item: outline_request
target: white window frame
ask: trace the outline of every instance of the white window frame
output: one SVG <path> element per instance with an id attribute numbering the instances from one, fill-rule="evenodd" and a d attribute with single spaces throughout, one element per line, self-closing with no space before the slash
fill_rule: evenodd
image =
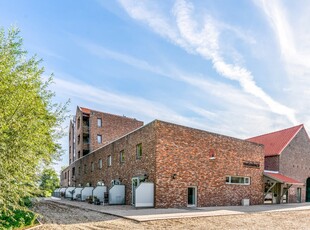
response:
<path id="1" fill-rule="evenodd" d="M 125 154 L 124 156 L 125 152 L 126 151 L 122 150 L 120 152 L 120 163 L 124 163 L 125 161 Z"/>
<path id="2" fill-rule="evenodd" d="M 102 163 L 102 159 L 99 159 L 99 169 L 102 169 L 102 165 L 103 167 Z"/>
<path id="3" fill-rule="evenodd" d="M 102 135 L 99 135 L 98 133 L 97 138 L 97 143 L 100 144 L 102 143 Z M 99 140 L 100 140 L 100 141 L 99 142 Z"/>
<path id="4" fill-rule="evenodd" d="M 141 159 L 143 154 L 142 149 L 142 143 L 140 143 L 136 145 L 136 159 Z"/>
<path id="5" fill-rule="evenodd" d="M 112 156 L 110 154 L 108 157 L 108 161 L 107 164 L 108 162 L 108 166 L 109 168 L 112 164 Z"/>
<path id="6" fill-rule="evenodd" d="M 240 176 L 226 176 L 225 178 L 226 184 L 241 185 L 250 185 L 251 181 L 250 177 Z M 244 183 L 237 183 L 231 182 L 232 180 L 232 178 L 244 178 Z M 228 178 L 228 182 L 227 180 Z"/>
<path id="7" fill-rule="evenodd" d="M 102 127 L 102 119 L 101 118 L 97 118 L 97 125 L 98 127 Z"/>
<path id="8" fill-rule="evenodd" d="M 93 172 L 95 167 L 94 166 L 94 162 L 91 162 L 91 172 Z"/>

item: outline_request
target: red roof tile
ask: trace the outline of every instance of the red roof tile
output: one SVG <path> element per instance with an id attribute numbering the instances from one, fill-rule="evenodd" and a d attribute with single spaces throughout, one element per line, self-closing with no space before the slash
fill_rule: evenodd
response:
<path id="1" fill-rule="evenodd" d="M 271 156 L 280 155 L 281 153 L 284 149 L 290 142 L 301 129 L 303 126 L 302 124 L 297 126 L 296 126 L 282 130 L 254 137 L 247 139 L 247 141 L 256 142 L 254 143 L 264 144 L 265 156 Z"/>
<path id="2" fill-rule="evenodd" d="M 90 109 L 81 107 L 80 108 L 83 113 L 90 114 Z"/>
<path id="3" fill-rule="evenodd" d="M 286 176 L 282 174 L 278 173 L 264 172 L 264 175 L 281 183 L 292 184 L 303 184 L 303 183 L 296 180 L 292 178 Z"/>

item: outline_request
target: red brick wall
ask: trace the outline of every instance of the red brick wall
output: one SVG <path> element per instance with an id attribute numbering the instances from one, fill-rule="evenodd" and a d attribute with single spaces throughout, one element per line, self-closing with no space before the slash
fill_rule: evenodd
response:
<path id="1" fill-rule="evenodd" d="M 197 186 L 198 190 L 198 206 L 233 205 L 240 205 L 243 198 L 249 198 L 251 204 L 261 204 L 263 201 L 263 179 L 264 159 L 263 146 L 249 142 L 207 132 L 158 121 L 156 123 L 156 132 L 157 142 L 156 149 L 157 153 L 156 158 L 156 207 L 183 207 L 187 206 L 187 188 L 190 186 Z M 225 179 L 228 175 L 233 176 L 247 176 L 251 178 L 251 185 L 232 185 L 226 184 Z M 243 166 L 243 161 L 254 161 L 260 163 L 260 168 L 248 168 Z M 210 160 L 210 151 L 214 151 L 215 155 L 215 160 Z M 176 178 L 172 179 L 172 174 L 176 174 Z"/>
<path id="2" fill-rule="evenodd" d="M 145 174 L 149 176 L 148 180 L 154 183 L 155 173 L 155 140 L 154 123 L 150 123 L 144 127 L 137 130 L 133 133 L 125 136 L 108 145 L 106 145 L 73 163 L 70 168 L 75 167 L 76 173 L 74 180 L 74 186 L 80 184 L 84 186 L 89 182 L 95 187 L 98 181 L 103 181 L 109 188 L 111 180 L 120 178 L 121 182 L 126 185 L 126 203 L 131 205 L 131 178 L 135 176 L 141 176 Z M 142 142 L 142 159 L 136 159 L 136 145 Z M 125 163 L 120 163 L 120 151 L 124 149 L 125 157 Z M 112 164 L 109 168 L 107 164 L 107 159 L 110 154 L 112 158 Z M 99 170 L 99 159 L 102 159 L 103 163 L 103 168 Z M 95 168 L 93 172 L 91 170 L 91 162 L 94 162 Z M 84 174 L 84 165 L 87 165 L 87 172 Z M 78 167 L 81 167 L 81 173 L 79 174 Z"/>
<path id="3" fill-rule="evenodd" d="M 71 170 L 75 167 L 76 175 L 71 182 L 73 186 L 89 183 L 95 186 L 98 181 L 102 181 L 109 187 L 111 180 L 120 178 L 121 182 L 126 185 L 126 204 L 131 204 L 131 177 L 148 174 L 148 181 L 155 183 L 155 207 L 187 207 L 187 186 L 197 186 L 198 192 L 198 206 L 229 205 L 240 205 L 241 199 L 246 198 L 250 199 L 251 204 L 261 204 L 263 197 L 263 180 L 262 176 L 264 159 L 262 146 L 257 144 L 207 132 L 159 121 L 155 121 L 119 139 L 112 143 L 100 148 L 86 156 L 73 163 L 67 170 Z M 251 178 L 251 185 L 229 185 L 225 183 L 226 176 L 246 176 Z M 260 165 L 259 169 L 244 167 L 243 161 L 255 162 Z M 136 159 L 136 146 L 141 142 L 143 154 L 141 159 Z M 125 163 L 120 163 L 120 150 L 125 151 Z M 112 166 L 107 167 L 107 159 L 110 154 L 112 158 Z M 214 151 L 215 159 L 210 161 L 210 150 Z M 103 162 L 103 168 L 99 170 L 98 163 L 101 158 Z M 95 163 L 95 170 L 91 172 L 91 162 Z M 171 179 L 173 174 L 177 174 L 175 179 Z M 84 174 L 84 165 L 88 167 Z"/>
<path id="4" fill-rule="evenodd" d="M 302 128 L 280 155 L 280 170 L 279 168 L 280 173 L 293 178 L 301 182 L 306 184 L 306 180 L 310 177 L 310 143 L 309 138 L 304 128 Z M 289 191 L 289 202 L 297 202 L 296 195 L 296 191 L 297 187 L 302 188 L 302 202 L 305 202 L 306 193 L 305 186 L 293 186 Z"/>
<path id="5" fill-rule="evenodd" d="M 279 156 L 267 156 L 269 157 L 265 157 L 265 170 L 275 171 L 279 171 Z"/>
<path id="6" fill-rule="evenodd" d="M 92 110 L 90 114 L 90 152 L 126 134 L 144 125 L 142 121 L 141 121 L 123 116 L 114 115 L 95 111 Z M 102 143 L 98 145 L 97 139 L 97 135 L 102 135 Z M 102 122 L 102 127 L 98 127 L 97 122 L 97 118 L 101 118 Z"/>

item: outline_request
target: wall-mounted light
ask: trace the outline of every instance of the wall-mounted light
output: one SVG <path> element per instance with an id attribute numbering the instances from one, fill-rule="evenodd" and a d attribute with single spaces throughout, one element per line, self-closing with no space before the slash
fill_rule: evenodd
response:
<path id="1" fill-rule="evenodd" d="M 171 178 L 174 179 L 176 179 L 177 174 L 172 174 Z"/>
<path id="2" fill-rule="evenodd" d="M 144 179 L 148 180 L 147 179 L 149 178 L 148 174 L 144 174 Z"/>

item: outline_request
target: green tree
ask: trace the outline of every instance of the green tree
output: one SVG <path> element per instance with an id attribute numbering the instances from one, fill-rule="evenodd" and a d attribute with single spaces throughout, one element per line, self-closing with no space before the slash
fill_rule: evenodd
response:
<path id="1" fill-rule="evenodd" d="M 49 197 L 55 189 L 59 187 L 60 181 L 58 176 L 55 170 L 51 168 L 47 168 L 45 169 L 44 169 L 40 178 L 40 183 L 41 195 L 45 197 Z"/>
<path id="2" fill-rule="evenodd" d="M 36 56 L 28 57 L 26 52 L 22 46 L 22 39 L 19 34 L 19 29 L 12 28 L 6 33 L 4 29 L 0 29 L 0 210 L 6 212 L 23 206 L 22 198 L 32 196 L 39 191 L 37 181 L 39 181 L 40 170 L 51 163 L 60 156 L 61 151 L 61 147 L 58 142 L 62 135 L 61 124 L 65 118 L 66 109 L 67 105 L 56 104 L 52 102 L 54 95 L 48 88 L 52 82 L 52 76 L 45 80 L 43 76 L 44 68 L 40 66 L 41 62 Z"/>

